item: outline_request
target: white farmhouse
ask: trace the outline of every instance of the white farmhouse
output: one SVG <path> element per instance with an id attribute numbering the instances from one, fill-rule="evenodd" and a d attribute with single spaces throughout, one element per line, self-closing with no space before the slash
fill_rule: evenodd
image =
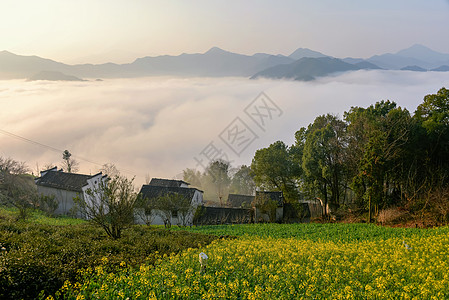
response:
<path id="1" fill-rule="evenodd" d="M 193 225 L 193 218 L 196 208 L 204 204 L 203 197 L 203 191 L 194 188 L 190 188 L 188 183 L 181 180 L 171 180 L 167 179 L 153 178 L 148 185 L 143 185 L 140 191 L 141 197 L 147 201 L 154 201 L 158 198 L 171 193 L 180 195 L 190 200 L 191 205 L 193 209 L 186 218 L 185 225 Z M 152 221 L 151 224 L 156 225 L 164 225 L 164 221 L 160 214 L 157 210 L 149 212 Z M 182 224 L 178 211 L 175 208 L 171 213 L 171 218 L 170 223 L 174 225 L 178 224 Z M 137 217 L 137 223 L 145 223 L 142 218 Z"/>
<path id="2" fill-rule="evenodd" d="M 75 204 L 73 199 L 76 197 L 80 197 L 82 199 L 87 199 L 87 190 L 90 189 L 94 190 L 98 188 L 101 181 L 105 181 L 107 177 L 100 172 L 94 175 L 88 175 L 71 173 L 67 173 L 54 167 L 55 168 L 40 172 L 41 177 L 34 179 L 37 186 L 38 193 L 45 196 L 49 196 L 54 195 L 59 205 L 55 212 L 56 214 L 63 215 L 76 213 L 74 211 Z"/>

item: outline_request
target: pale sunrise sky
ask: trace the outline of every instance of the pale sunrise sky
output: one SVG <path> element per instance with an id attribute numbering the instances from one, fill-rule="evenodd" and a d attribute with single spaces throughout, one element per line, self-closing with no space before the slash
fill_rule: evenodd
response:
<path id="1" fill-rule="evenodd" d="M 288 55 L 300 46 L 337 57 L 366 57 L 387 52 L 396 52 L 417 43 L 422 44 L 442 53 L 449 53 L 449 1 L 445 0 L 382 0 L 378 1 L 332 0 L 311 1 L 297 0 L 276 1 L 272 0 L 221 1 L 199 0 L 188 1 L 112 0 L 80 0 L 76 1 L 56 0 L 0 0 L 0 49 L 23 55 L 35 55 L 71 64 L 78 63 L 131 62 L 138 57 L 162 55 L 178 55 L 182 53 L 202 53 L 214 46 L 230 51 L 251 55 L 258 52 Z"/>

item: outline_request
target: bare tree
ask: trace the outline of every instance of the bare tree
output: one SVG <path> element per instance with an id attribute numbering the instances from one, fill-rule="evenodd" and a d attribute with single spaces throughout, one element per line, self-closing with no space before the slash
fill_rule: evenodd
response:
<path id="1" fill-rule="evenodd" d="M 0 157 L 0 202 L 2 203 L 11 205 L 17 208 L 19 212 L 18 219 L 26 219 L 29 211 L 34 205 L 37 199 L 37 192 L 32 175 L 28 174 L 29 169 L 24 162 L 19 162 L 9 158 L 4 158 Z"/>
<path id="2" fill-rule="evenodd" d="M 79 169 L 79 162 L 73 158 L 72 159 L 72 154 L 67 150 L 65 150 L 62 155 L 63 162 L 62 163 L 62 169 L 69 173 L 76 173 Z"/>
<path id="3" fill-rule="evenodd" d="M 113 179 L 109 180 L 100 181 L 97 187 L 86 190 L 85 200 L 79 197 L 76 200 L 83 214 L 89 219 L 98 225 L 102 227 L 111 238 L 116 239 L 120 238 L 122 230 L 126 229 L 134 223 L 134 208 L 139 196 L 135 191 L 133 184 L 134 179 L 130 180 L 125 177 L 117 175 Z"/>
<path id="4" fill-rule="evenodd" d="M 101 168 L 98 170 L 100 171 L 104 174 L 108 174 L 107 175 L 112 178 L 119 175 L 120 173 L 120 172 L 116 166 L 112 163 L 105 163 L 107 164 L 103 164 Z"/>
<path id="5" fill-rule="evenodd" d="M 189 220 L 188 217 L 192 215 L 193 209 L 191 203 L 191 199 L 181 194 L 173 192 L 169 192 L 155 199 L 154 205 L 155 213 L 161 217 L 163 221 L 166 228 L 171 228 L 172 217 L 176 216 L 178 219 L 178 224 L 183 226 L 187 225 Z"/>
<path id="6" fill-rule="evenodd" d="M 150 201 L 146 198 L 139 197 L 138 201 L 136 203 L 135 212 L 137 216 L 149 226 L 151 225 L 156 215 L 156 206 L 154 201 Z"/>

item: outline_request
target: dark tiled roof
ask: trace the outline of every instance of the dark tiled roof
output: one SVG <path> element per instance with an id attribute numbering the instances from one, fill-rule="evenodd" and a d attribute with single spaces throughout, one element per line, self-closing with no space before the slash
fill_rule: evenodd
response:
<path id="1" fill-rule="evenodd" d="M 66 190 L 78 192 L 82 192 L 82 187 L 87 184 L 87 180 L 91 178 L 91 175 L 87 175 L 70 173 L 66 173 L 61 171 L 57 171 L 49 170 L 43 176 L 36 179 L 36 183 L 37 185 L 49 187 Z"/>
<path id="2" fill-rule="evenodd" d="M 256 191 L 256 197 L 261 197 L 259 196 L 265 195 L 265 197 L 269 197 L 272 200 L 277 201 L 278 205 L 279 206 L 283 206 L 283 193 L 281 192 L 272 192 L 260 191 Z"/>
<path id="3" fill-rule="evenodd" d="M 181 180 L 173 180 L 157 178 L 152 178 L 149 184 L 149 185 L 153 186 L 172 187 L 181 187 L 182 183 L 183 184 L 189 185 L 190 184 Z"/>
<path id="4" fill-rule="evenodd" d="M 251 206 L 254 199 L 254 196 L 246 195 L 234 194 L 230 194 L 229 193 L 227 202 L 231 207 L 238 208 L 242 207 L 243 202 L 244 203 L 248 206 Z"/>
<path id="5" fill-rule="evenodd" d="M 192 188 L 171 187 L 159 186 L 147 185 L 143 185 L 140 192 L 139 192 L 142 196 L 142 197 L 147 199 L 151 201 L 152 200 L 162 196 L 168 193 L 176 193 L 184 196 L 187 198 L 192 199 L 194 195 L 195 191 L 199 191 L 198 189 Z"/>

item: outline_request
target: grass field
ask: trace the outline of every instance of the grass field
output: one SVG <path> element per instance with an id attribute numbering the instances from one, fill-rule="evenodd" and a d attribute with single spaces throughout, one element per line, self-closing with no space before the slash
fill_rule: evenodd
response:
<path id="1" fill-rule="evenodd" d="M 65 216 L 51 217 L 45 215 L 42 211 L 38 210 L 31 210 L 28 217 L 26 221 L 33 224 L 50 225 L 62 226 L 65 225 L 73 225 L 86 224 L 86 221 L 78 218 L 73 218 Z M 18 210 L 13 207 L 0 207 L 0 217 L 12 219 L 16 218 L 18 214 Z"/>
<path id="2" fill-rule="evenodd" d="M 130 268 L 123 264 L 120 270 L 110 273 L 106 272 L 108 263 L 106 259 L 94 269 L 94 275 L 88 270 L 82 273 L 78 283 L 67 282 L 58 294 L 59 298 L 70 299 L 280 299 L 449 299 L 449 227 L 423 230 L 417 229 L 388 228 L 365 224 L 258 224 L 253 225 L 217 226 L 194 227 L 187 230 L 198 232 L 237 237 L 217 240 L 204 247 L 186 250 L 175 256 L 157 258 L 155 265 L 143 265 L 138 269 Z M 205 252 L 209 258 L 205 272 L 200 272 L 199 252 Z"/>

